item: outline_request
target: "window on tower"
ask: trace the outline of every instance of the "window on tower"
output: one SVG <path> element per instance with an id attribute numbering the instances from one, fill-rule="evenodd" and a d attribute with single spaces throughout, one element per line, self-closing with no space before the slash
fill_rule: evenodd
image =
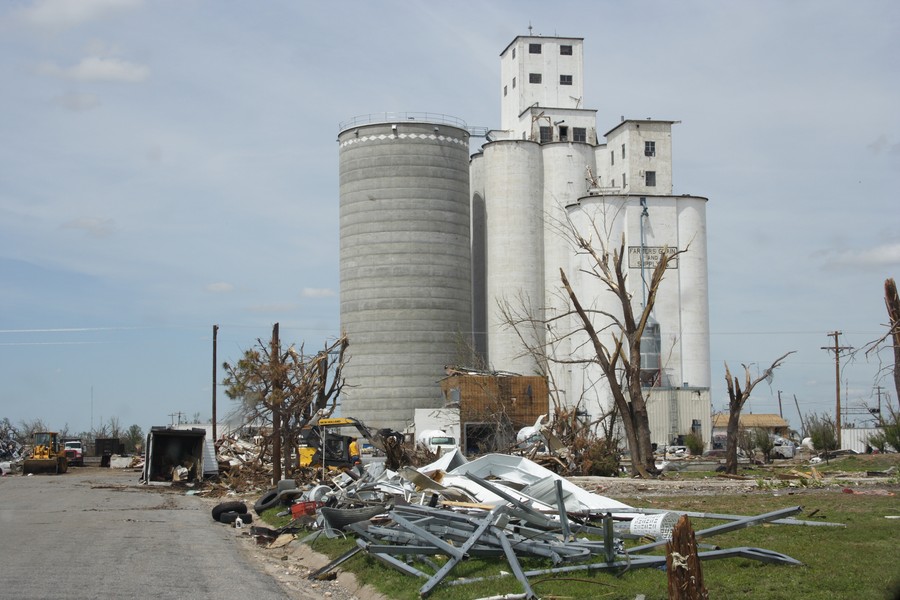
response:
<path id="1" fill-rule="evenodd" d="M 568 141 L 568 127 L 564 126 L 560 126 L 559 129 L 559 140 L 562 141 Z"/>
<path id="2" fill-rule="evenodd" d="M 567 55 L 571 56 L 573 53 L 573 49 L 572 45 L 561 45 L 560 48 L 560 55 Z"/>
<path id="3" fill-rule="evenodd" d="M 514 59 L 516 58 L 516 48 L 512 48 L 511 58 Z"/>
<path id="4" fill-rule="evenodd" d="M 542 83 L 542 75 L 539 73 L 530 73 L 529 76 L 529 83 L 535 84 L 539 84 Z"/>
<path id="5" fill-rule="evenodd" d="M 503 89 L 503 93 L 504 97 L 507 96 L 507 86 L 504 86 Z"/>
<path id="6" fill-rule="evenodd" d="M 586 135 L 586 128 L 573 127 L 573 141 L 578 142 L 587 142 Z"/>
<path id="7" fill-rule="evenodd" d="M 530 44 L 529 45 L 529 53 L 532 54 L 541 54 L 541 44 L 539 43 L 532 43 Z"/>
<path id="8" fill-rule="evenodd" d="M 552 141 L 552 131 L 551 127 L 547 126 L 540 126 L 540 142 L 543 143 Z"/>
<path id="9" fill-rule="evenodd" d="M 645 171 L 645 186 L 652 187 L 656 186 L 656 175 L 655 171 Z"/>
<path id="10" fill-rule="evenodd" d="M 560 75 L 560 85 L 572 85 L 573 83 L 573 76 L 571 75 Z"/>
<path id="11" fill-rule="evenodd" d="M 512 82 L 512 88 L 515 89 L 516 87 L 516 77 L 513 77 Z"/>
<path id="12" fill-rule="evenodd" d="M 645 156 L 651 157 L 655 156 L 655 141 L 645 141 Z"/>

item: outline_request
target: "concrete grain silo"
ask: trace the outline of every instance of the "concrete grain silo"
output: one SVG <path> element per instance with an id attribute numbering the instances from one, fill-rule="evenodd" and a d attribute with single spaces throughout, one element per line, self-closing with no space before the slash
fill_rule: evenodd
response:
<path id="1" fill-rule="evenodd" d="M 488 351 L 489 362 L 495 368 L 530 375 L 535 373 L 535 360 L 525 352 L 517 334 L 506 325 L 497 303 L 508 303 L 515 310 L 521 311 L 524 304 L 538 318 L 543 318 L 544 297 L 543 248 L 543 172 L 540 144 L 523 140 L 503 140 L 487 144 L 483 149 L 485 161 L 491 166 L 484 178 L 487 243 L 486 248 L 486 280 Z M 530 345 L 543 343 L 543 332 L 536 330 L 523 331 Z"/>
<path id="2" fill-rule="evenodd" d="M 340 306 L 342 330 L 348 335 L 350 358 L 344 372 L 347 384 L 342 395 L 342 415 L 359 418 L 370 426 L 401 429 L 411 423 L 415 409 L 442 405 L 438 381 L 444 374 L 444 366 L 458 361 L 460 338 L 470 345 L 472 319 L 468 134 L 464 122 L 441 115 L 403 113 L 362 117 L 341 125 L 339 136 L 340 188 Z"/>

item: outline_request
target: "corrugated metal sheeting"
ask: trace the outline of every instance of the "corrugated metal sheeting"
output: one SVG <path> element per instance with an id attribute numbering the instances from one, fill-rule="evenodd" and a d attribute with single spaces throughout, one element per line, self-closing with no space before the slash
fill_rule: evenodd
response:
<path id="1" fill-rule="evenodd" d="M 708 388 L 648 388 L 649 396 L 647 402 L 650 423 L 651 441 L 661 446 L 676 444 L 678 437 L 691 433 L 692 428 L 699 426 L 702 437 L 708 449 L 712 434 L 710 392 Z"/>
<path id="2" fill-rule="evenodd" d="M 841 449 L 846 449 L 853 450 L 858 453 L 865 453 L 869 437 L 882 431 L 882 428 L 868 427 L 863 428 L 842 428 L 841 433 Z"/>

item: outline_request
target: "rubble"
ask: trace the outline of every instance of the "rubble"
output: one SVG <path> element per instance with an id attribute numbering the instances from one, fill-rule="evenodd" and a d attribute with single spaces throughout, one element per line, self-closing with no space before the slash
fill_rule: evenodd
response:
<path id="1" fill-rule="evenodd" d="M 7 430 L 0 432 L 0 475 L 4 475 L 8 474 L 21 472 L 24 459 L 27 455 L 28 449 L 15 440 L 12 431 Z"/>
<path id="2" fill-rule="evenodd" d="M 329 579 L 345 563 L 363 554 L 405 574 L 422 580 L 420 595 L 426 598 L 437 586 L 473 583 L 484 579 L 451 576 L 458 564 L 472 557 L 498 559 L 506 565 L 502 570 L 517 579 L 525 598 L 536 598 L 528 579 L 536 576 L 597 570 L 618 571 L 637 568 L 665 568 L 666 554 L 656 554 L 671 540 L 673 527 L 682 515 L 726 521 L 720 525 L 695 532 L 698 540 L 761 523 L 824 525 L 792 518 L 802 509 L 798 506 L 754 516 L 724 515 L 637 508 L 587 490 L 531 460 L 517 456 L 490 454 L 469 462 L 458 450 L 420 468 L 404 467 L 393 472 L 378 462 L 354 472 L 327 472 L 325 478 L 285 481 L 261 495 L 267 505 L 284 508 L 279 514 L 292 517 L 289 525 L 276 530 L 254 526 L 249 531 L 263 547 L 278 547 L 295 541 L 310 542 L 319 536 L 353 536 L 357 546 L 308 576 L 312 580 Z M 770 550 L 746 547 L 723 549 L 715 547 L 697 552 L 697 561 L 742 557 L 766 563 L 799 565 L 794 558 Z M 531 557 L 549 560 L 548 568 L 528 570 L 521 561 Z"/>

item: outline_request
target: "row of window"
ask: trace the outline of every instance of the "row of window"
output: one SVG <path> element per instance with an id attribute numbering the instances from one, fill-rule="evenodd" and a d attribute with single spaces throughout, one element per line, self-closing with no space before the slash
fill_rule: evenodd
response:
<path id="1" fill-rule="evenodd" d="M 648 157 L 652 157 L 656 156 L 655 141 L 645 141 L 644 148 L 644 156 Z M 611 165 L 615 165 L 615 151 L 610 151 Z M 626 152 L 625 148 L 625 144 L 622 144 L 621 149 L 621 156 L 624 160 Z"/>
<path id="2" fill-rule="evenodd" d="M 529 83 L 538 84 L 542 83 L 542 74 L 538 73 L 529 73 Z M 573 75 L 560 75 L 560 79 L 559 81 L 560 85 L 573 85 Z"/>
<path id="3" fill-rule="evenodd" d="M 529 54 L 542 54 L 542 45 L 539 43 L 529 43 Z M 573 55 L 573 45 L 559 45 L 560 55 L 564 55 L 569 56 Z M 516 59 L 516 50 L 514 47 L 512 50 L 512 59 Z"/>
<path id="4" fill-rule="evenodd" d="M 536 84 L 542 83 L 542 74 L 538 73 L 529 73 L 529 83 Z M 570 86 L 573 85 L 573 75 L 560 75 L 560 85 L 566 85 Z M 512 88 L 516 89 L 516 79 L 515 76 L 512 80 Z M 507 86 L 504 86 L 503 95 L 506 96 L 508 92 Z"/>
<path id="5" fill-rule="evenodd" d="M 574 127 L 572 129 L 572 142 L 587 142 L 587 132 L 586 128 Z M 539 127 L 540 141 L 542 143 L 552 142 L 552 128 L 548 126 L 543 126 Z M 569 141 L 569 128 L 565 126 L 559 126 L 559 141 Z"/>
<path id="6" fill-rule="evenodd" d="M 643 171 L 644 179 L 644 185 L 648 187 L 656 187 L 656 171 Z M 624 172 L 621 177 L 622 188 L 626 187 L 627 180 Z M 616 187 L 616 178 L 614 176 L 610 181 L 611 187 Z"/>

